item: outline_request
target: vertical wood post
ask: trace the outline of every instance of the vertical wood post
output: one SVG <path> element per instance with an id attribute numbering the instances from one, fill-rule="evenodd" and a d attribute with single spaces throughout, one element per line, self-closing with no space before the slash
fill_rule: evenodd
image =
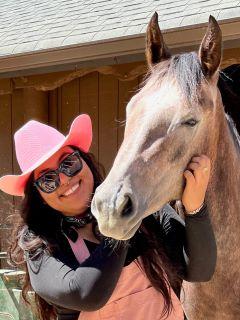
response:
<path id="1" fill-rule="evenodd" d="M 37 91 L 36 89 L 32 88 L 24 88 L 23 100 L 24 106 L 23 105 L 24 111 L 24 122 L 26 122 L 31 119 L 37 120 L 46 123 L 48 123 L 48 92 L 44 91 Z"/>

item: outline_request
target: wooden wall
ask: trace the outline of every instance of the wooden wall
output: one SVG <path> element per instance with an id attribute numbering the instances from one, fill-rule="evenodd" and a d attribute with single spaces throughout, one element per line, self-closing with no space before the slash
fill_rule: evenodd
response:
<path id="1" fill-rule="evenodd" d="M 79 114 L 86 113 L 90 115 L 93 123 L 93 143 L 90 151 L 94 153 L 97 158 L 104 166 L 107 172 L 110 168 L 114 158 L 122 140 L 124 127 L 120 123 L 125 117 L 125 111 L 126 103 L 138 88 L 140 79 L 124 82 L 117 80 L 113 75 L 105 75 L 95 72 L 80 78 L 78 78 L 52 91 L 49 91 L 49 97 L 48 120 L 49 124 L 57 128 L 65 134 L 68 132 L 73 119 Z"/>
<path id="2" fill-rule="evenodd" d="M 97 72 L 93 72 L 85 76 L 73 80 L 52 91 L 37 91 L 32 88 L 17 89 L 13 90 L 12 94 L 0 95 L 0 151 L 0 176 L 11 173 L 18 174 L 20 171 L 16 159 L 14 150 L 13 137 L 14 132 L 26 122 L 30 119 L 34 119 L 48 123 L 57 128 L 65 134 L 67 133 L 73 119 L 80 113 L 88 113 L 92 119 L 93 125 L 93 142 L 91 150 L 97 158 L 104 166 L 107 172 L 109 170 L 122 140 L 124 127 L 121 122 L 125 119 L 125 108 L 127 102 L 137 89 L 141 80 L 140 77 L 130 81 L 120 81 L 112 75 L 104 75 Z M 0 251 L 5 251 L 7 244 L 7 240 L 9 232 L 9 223 L 6 218 L 11 214 L 19 201 L 20 200 L 6 195 L 0 191 Z"/>

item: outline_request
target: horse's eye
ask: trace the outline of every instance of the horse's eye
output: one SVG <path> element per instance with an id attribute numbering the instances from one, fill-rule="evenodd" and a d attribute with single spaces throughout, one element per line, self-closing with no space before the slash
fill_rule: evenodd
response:
<path id="1" fill-rule="evenodd" d="M 181 123 L 183 124 L 182 125 L 193 127 L 198 123 L 198 121 L 194 119 L 190 119 Z"/>

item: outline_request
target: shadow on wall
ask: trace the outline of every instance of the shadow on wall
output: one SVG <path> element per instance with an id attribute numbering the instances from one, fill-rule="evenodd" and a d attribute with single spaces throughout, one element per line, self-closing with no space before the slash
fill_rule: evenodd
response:
<path id="1" fill-rule="evenodd" d="M 240 133 L 240 64 L 234 64 L 224 69 L 220 72 L 220 78 L 219 76 L 218 86 L 220 90 L 222 97 L 223 103 L 225 108 L 225 112 L 231 116 L 234 122 L 239 133 Z"/>

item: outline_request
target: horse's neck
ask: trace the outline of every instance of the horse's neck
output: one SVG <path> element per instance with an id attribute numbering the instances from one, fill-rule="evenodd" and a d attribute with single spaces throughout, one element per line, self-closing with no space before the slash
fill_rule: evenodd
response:
<path id="1" fill-rule="evenodd" d="M 239 199 L 240 183 L 240 172 L 239 168 L 240 164 L 240 150 L 236 138 L 231 130 L 227 121 L 224 116 L 222 119 L 222 124 L 220 128 L 216 146 L 216 156 L 213 165 L 213 171 L 212 178 L 210 182 L 209 190 L 207 200 L 213 219 L 213 223 L 216 229 L 222 230 L 223 225 L 232 228 L 238 228 L 239 224 L 238 222 L 240 214 L 240 203 Z"/>
<path id="2" fill-rule="evenodd" d="M 215 286 L 211 283 L 208 295 L 213 296 L 215 300 L 223 301 L 225 298 L 224 294 L 226 285 L 228 285 L 234 294 L 228 297 L 229 306 L 236 305 L 236 301 L 240 295 L 240 283 L 236 275 L 239 271 L 240 253 L 239 247 L 240 237 L 239 229 L 240 219 L 240 209 L 239 192 L 240 188 L 239 159 L 239 148 L 236 143 L 226 120 L 224 118 L 224 124 L 220 126 L 219 138 L 216 145 L 216 156 L 212 170 L 212 176 L 207 194 L 207 202 L 214 231 L 217 247 L 217 263 L 213 280 L 214 284 L 217 285 L 218 291 L 210 289 Z M 223 280 L 227 270 L 226 281 Z M 215 297 L 217 293 L 218 298 Z"/>

